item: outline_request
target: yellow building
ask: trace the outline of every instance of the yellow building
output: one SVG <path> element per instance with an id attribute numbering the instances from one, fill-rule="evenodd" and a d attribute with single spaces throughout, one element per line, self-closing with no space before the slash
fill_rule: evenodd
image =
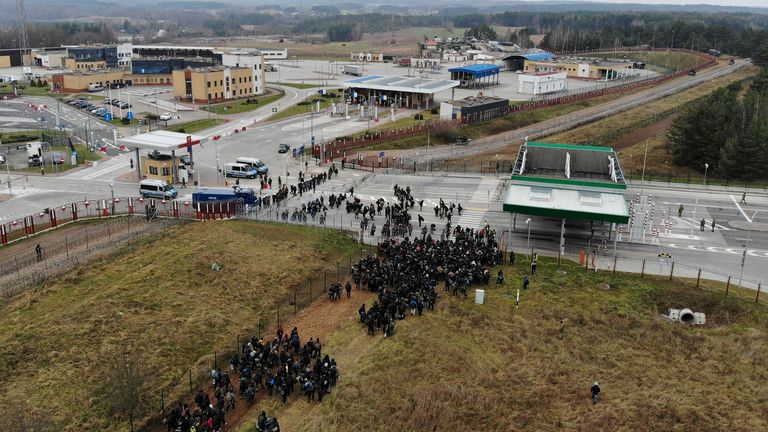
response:
<path id="1" fill-rule="evenodd" d="M 523 71 L 528 74 L 534 74 L 557 73 L 565 72 L 569 78 L 588 79 L 592 79 L 596 80 L 601 79 L 614 79 L 636 74 L 632 71 L 635 65 L 631 62 L 590 62 L 590 63 L 562 60 L 525 60 Z"/>
<path id="2" fill-rule="evenodd" d="M 78 61 L 73 58 L 64 58 L 64 67 L 72 71 L 81 71 L 106 69 L 107 65 L 106 61 L 94 61 L 90 62 L 84 61 Z"/>
<path id="3" fill-rule="evenodd" d="M 206 68 L 178 70 L 172 71 L 172 78 L 175 98 L 184 101 L 191 101 L 198 103 L 218 102 L 233 99 L 251 97 L 255 95 L 255 88 L 254 69 L 247 67 L 211 67 Z"/>
<path id="4" fill-rule="evenodd" d="M 105 70 L 96 72 L 76 72 L 52 75 L 51 80 L 52 84 L 59 92 L 66 93 L 74 93 L 87 91 L 90 84 L 100 85 L 106 87 L 113 83 L 129 84 L 131 81 L 131 74 L 121 70 Z"/>

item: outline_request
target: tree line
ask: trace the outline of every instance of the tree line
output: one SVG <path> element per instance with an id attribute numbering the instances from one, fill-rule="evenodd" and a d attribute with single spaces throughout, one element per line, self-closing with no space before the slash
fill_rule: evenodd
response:
<path id="1" fill-rule="evenodd" d="M 706 163 L 710 172 L 729 179 L 756 180 L 766 178 L 766 166 L 768 166 L 768 69 L 762 68 L 761 73 L 749 83 L 737 82 L 719 89 L 702 99 L 688 106 L 673 122 L 668 134 L 669 148 L 676 164 L 704 172 Z M 748 89 L 744 91 L 744 84 L 748 85 Z"/>
<path id="2" fill-rule="evenodd" d="M 62 45 L 90 43 L 110 43 L 115 41 L 115 35 L 110 26 L 104 23 L 87 23 L 59 22 L 61 23 L 34 23 L 27 26 L 27 31 L 29 43 L 29 48 L 50 47 L 56 47 Z M 19 33 L 15 27 L 0 31 L 0 48 L 19 48 Z"/>

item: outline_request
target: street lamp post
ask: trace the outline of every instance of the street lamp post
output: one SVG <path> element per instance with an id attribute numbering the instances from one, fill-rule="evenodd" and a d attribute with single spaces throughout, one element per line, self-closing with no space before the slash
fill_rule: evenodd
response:
<path id="1" fill-rule="evenodd" d="M 707 183 L 707 173 L 709 165 L 710 164 L 706 163 L 704 164 L 705 168 L 704 178 L 704 182 L 703 184 L 706 189 Z"/>
<path id="2" fill-rule="evenodd" d="M 742 256 L 740 273 L 738 287 L 740 288 L 742 287 L 742 283 L 744 270 L 747 251 L 747 248 L 749 245 L 750 240 L 752 223 L 758 211 L 756 210 L 752 217 L 747 220 L 749 224 L 747 237 Z M 745 218 L 747 217 L 745 213 Z"/>
<path id="3" fill-rule="evenodd" d="M 694 225 L 696 222 L 696 217 L 698 202 L 698 193 L 696 193 L 696 197 L 693 215 L 693 219 L 694 221 L 691 225 L 689 236 L 689 237 L 693 237 L 693 231 Z M 704 186 L 706 186 L 706 176 L 709 165 L 708 163 L 704 163 L 705 169 Z"/>
<path id="4" fill-rule="evenodd" d="M 115 200 L 114 189 L 114 185 L 113 183 L 109 183 L 110 190 L 111 194 L 111 215 L 114 215 L 115 213 Z"/>
<path id="5" fill-rule="evenodd" d="M 531 222 L 531 218 L 527 218 L 526 221 L 527 226 L 528 226 L 527 245 L 526 250 L 526 254 L 528 254 L 530 250 L 530 242 Z"/>

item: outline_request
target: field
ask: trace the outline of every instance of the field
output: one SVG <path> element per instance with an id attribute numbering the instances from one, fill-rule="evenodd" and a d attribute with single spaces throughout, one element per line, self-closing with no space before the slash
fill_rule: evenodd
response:
<path id="1" fill-rule="evenodd" d="M 314 105 L 316 107 L 316 103 L 309 104 L 304 102 L 315 100 L 320 100 L 320 109 L 321 111 L 329 107 L 332 102 L 340 100 L 338 98 L 343 92 L 339 89 L 328 89 L 328 94 L 335 97 L 320 97 L 319 95 L 315 94 L 312 99 L 306 99 L 298 104 L 292 106 L 270 116 L 266 121 L 274 121 L 309 113 Z"/>
<path id="2" fill-rule="evenodd" d="M 216 126 L 226 122 L 222 119 L 200 119 L 186 122 L 180 123 L 175 124 L 165 128 L 170 131 L 184 133 L 192 133 L 196 132 Z"/>
<path id="3" fill-rule="evenodd" d="M 604 138 L 612 135 L 614 131 L 645 121 L 658 113 L 676 109 L 691 101 L 706 95 L 719 88 L 734 82 L 748 79 L 756 74 L 756 70 L 749 68 L 715 79 L 669 98 L 664 98 L 581 127 L 547 137 L 540 141 L 553 142 L 605 145 L 610 146 L 617 150 L 624 170 L 638 172 L 642 170 L 645 142 L 649 145 L 647 165 L 657 172 L 670 173 L 677 176 L 687 176 L 691 170 L 675 166 L 666 152 L 666 132 L 672 121 L 663 119 L 620 137 Z"/>
<path id="4" fill-rule="evenodd" d="M 218 350 L 233 346 L 235 334 L 254 334 L 260 314 L 274 309 L 275 303 L 316 273 L 357 248 L 354 242 L 339 232 L 266 224 L 234 222 L 188 223 L 139 242 L 97 263 L 83 264 L 60 279 L 18 296 L 0 307 L 0 398 L 4 421 L 22 414 L 7 412 L 20 400 L 44 412 L 52 419 L 62 423 L 65 431 L 127 430 L 126 422 L 111 415 L 105 409 L 105 400 L 113 395 L 105 386 L 105 377 L 113 366 L 108 360 L 119 345 L 141 354 L 143 368 L 148 375 L 147 394 L 136 418 L 141 419 L 157 411 L 160 389 L 170 390 L 194 363 Z M 209 269 L 214 260 L 224 267 L 220 273 Z"/>
<path id="5" fill-rule="evenodd" d="M 515 308 L 514 295 L 526 265 L 505 269 L 507 284 L 487 286 L 484 306 L 443 293 L 435 312 L 400 321 L 393 338 L 369 337 L 354 316 L 326 339 L 327 352 L 336 353 L 341 372 L 341 382 L 321 404 L 300 400 L 285 406 L 273 398 L 258 408 L 278 417 L 284 430 L 307 432 L 321 430 L 340 432 L 408 430 L 412 431 L 570 431 L 589 430 L 634 431 L 664 430 L 671 431 L 752 431 L 768 429 L 763 403 L 767 396 L 768 328 L 764 307 L 664 280 L 642 279 L 636 276 L 589 272 L 567 262 L 560 273 L 551 259 L 544 259 L 538 275 L 532 277 L 531 289 L 522 293 L 519 310 Z M 691 327 L 667 322 L 658 315 L 668 308 L 686 307 L 707 313 L 707 326 Z M 603 390 L 601 402 L 593 406 L 588 396 L 592 381 L 599 381 Z M 245 424 L 238 431 L 254 432 L 253 424 Z M 559 320 L 566 320 L 561 338 Z"/>
<path id="6" fill-rule="evenodd" d="M 50 158 L 50 153 L 46 153 L 47 158 L 44 168 L 46 174 L 57 174 L 75 168 L 71 163 L 70 155 L 72 150 L 67 146 L 52 146 L 50 149 L 51 152 L 58 152 L 64 155 L 64 164 L 52 165 Z M 101 152 L 90 152 L 84 144 L 73 144 L 77 153 L 77 158 L 78 166 L 82 166 L 85 161 L 97 161 L 101 159 Z M 28 167 L 24 164 L 22 168 L 10 168 L 17 172 L 41 173 L 40 167 Z"/>
<path id="7" fill-rule="evenodd" d="M 281 92 L 253 98 L 243 99 L 233 102 L 228 102 L 220 104 L 205 106 L 201 109 L 218 114 L 235 114 L 245 112 L 249 112 L 281 99 L 286 94 Z M 257 101 L 249 103 L 248 101 Z"/>

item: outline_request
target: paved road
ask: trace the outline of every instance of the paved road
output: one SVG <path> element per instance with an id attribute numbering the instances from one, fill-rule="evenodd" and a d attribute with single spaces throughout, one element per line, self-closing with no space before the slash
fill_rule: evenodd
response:
<path id="1" fill-rule="evenodd" d="M 695 77 L 685 76 L 648 89 L 601 104 L 518 129 L 479 139 L 466 146 L 434 146 L 430 148 L 419 148 L 418 163 L 425 163 L 430 160 L 437 160 L 456 159 L 482 153 L 487 153 L 504 148 L 514 143 L 521 143 L 527 138 L 532 140 L 568 130 L 648 103 L 655 100 L 670 96 L 718 77 L 732 73 L 751 64 L 747 61 L 741 60 L 732 65 L 722 64 L 702 70 Z M 402 156 L 408 158 L 410 152 L 404 152 Z M 412 161 L 408 160 L 406 164 L 410 165 Z"/>

